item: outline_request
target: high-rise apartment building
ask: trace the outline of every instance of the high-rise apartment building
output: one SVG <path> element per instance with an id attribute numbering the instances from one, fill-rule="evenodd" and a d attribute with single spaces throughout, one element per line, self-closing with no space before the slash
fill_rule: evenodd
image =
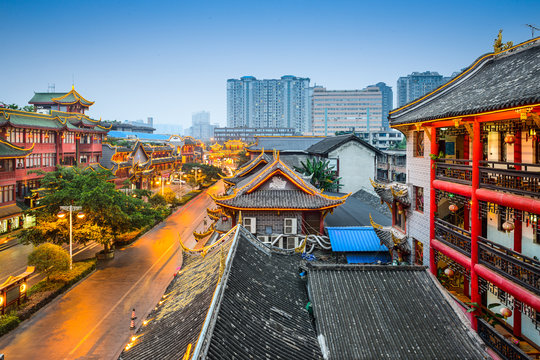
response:
<path id="1" fill-rule="evenodd" d="M 355 131 L 358 132 L 366 132 L 383 130 L 383 116 L 382 112 L 383 104 L 383 94 L 378 86 L 369 86 L 362 90 L 327 90 L 322 87 L 315 87 L 313 91 L 312 100 L 312 131 L 313 135 L 322 135 L 326 136 L 333 135 L 337 132 Z"/>
<path id="2" fill-rule="evenodd" d="M 393 108 L 393 92 L 391 87 L 386 85 L 384 82 L 380 82 L 374 85 L 374 86 L 378 87 L 381 92 L 382 96 L 382 125 L 385 130 L 389 129 L 388 117 L 389 113 Z"/>
<path id="3" fill-rule="evenodd" d="M 217 126 L 210 124 L 210 113 L 206 111 L 203 111 L 192 114 L 192 125 L 189 130 L 189 135 L 199 140 L 206 141 L 210 140 L 213 136 L 214 128 Z"/>
<path id="4" fill-rule="evenodd" d="M 310 79 L 287 75 L 277 79 L 268 79 L 258 80 L 252 76 L 245 76 L 239 79 L 228 79 L 227 84 L 227 127 L 274 128 L 292 128 L 303 133 L 310 131 L 311 120 L 310 111 L 310 89 L 309 85 Z"/>
<path id="5" fill-rule="evenodd" d="M 432 91 L 450 79 L 449 77 L 444 77 L 437 72 L 425 71 L 427 72 L 414 72 L 411 74 L 404 77 L 400 77 L 397 82 L 397 92 L 398 108 Z"/>

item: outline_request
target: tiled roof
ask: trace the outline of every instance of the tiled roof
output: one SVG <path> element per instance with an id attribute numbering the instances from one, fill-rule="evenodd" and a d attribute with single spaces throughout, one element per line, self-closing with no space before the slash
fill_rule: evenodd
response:
<path id="1" fill-rule="evenodd" d="M 328 350 L 328 359 L 490 359 L 484 351 L 482 342 L 460 318 L 435 280 L 423 267 L 398 266 L 328 265 L 308 265 L 308 280 L 317 330 L 323 337 Z"/>
<path id="2" fill-rule="evenodd" d="M 108 124 L 105 124 L 99 121 L 90 120 L 86 115 L 71 113 L 53 111 L 51 114 L 44 114 L 7 109 L 0 109 L 0 125 L 8 124 L 15 127 L 24 127 L 39 128 L 55 130 L 67 129 L 70 130 L 76 130 L 80 132 L 108 132 Z M 71 119 L 77 119 L 77 122 L 83 121 L 95 127 L 91 129 L 79 127 L 70 122 Z"/>
<path id="3" fill-rule="evenodd" d="M 314 144 L 309 147 L 306 151 L 311 154 L 322 155 L 326 155 L 330 152 L 334 150 L 342 145 L 351 141 L 357 142 L 377 154 L 382 152 L 381 151 L 353 134 L 347 134 L 345 135 L 333 136 L 325 138 Z"/>
<path id="4" fill-rule="evenodd" d="M 233 184 L 238 184 L 245 179 L 250 176 L 257 173 L 261 170 L 268 164 L 272 163 L 272 158 L 268 155 L 262 152 L 260 155 L 251 161 L 245 166 L 240 169 L 233 177 L 228 178 L 224 178 L 224 181 Z"/>
<path id="5" fill-rule="evenodd" d="M 223 200 L 217 200 L 218 204 L 222 205 L 247 209 L 270 208 L 295 209 L 317 209 L 329 206 L 336 206 L 344 202 L 344 200 L 334 199 L 328 199 L 323 197 L 307 194 L 303 191 L 299 190 L 260 190 L 248 194 L 244 194 L 231 199 Z"/>
<path id="6" fill-rule="evenodd" d="M 219 205 L 238 208 L 251 209 L 269 208 L 276 209 L 318 209 L 338 206 L 344 202 L 347 197 L 335 197 L 324 195 L 308 181 L 303 180 L 301 175 L 288 167 L 279 159 L 279 155 L 278 154 L 272 163 L 268 164 L 258 172 L 253 174 L 242 180 L 237 184 L 231 195 L 221 198 L 214 198 L 215 202 Z M 295 189 L 266 189 L 258 188 L 272 177 L 272 173 L 278 175 L 283 174 L 294 181 L 298 185 L 292 185 Z"/>
<path id="7" fill-rule="evenodd" d="M 3 219 L 15 216 L 15 215 L 22 214 L 22 209 L 16 204 L 11 204 L 9 205 L 0 207 L 0 219 Z"/>
<path id="8" fill-rule="evenodd" d="M 412 123 L 450 117 L 456 117 L 496 110 L 540 103 L 540 37 L 534 40 L 518 45 L 510 50 L 495 54 L 488 54 L 481 57 L 476 61 L 460 75 L 448 83 L 443 85 L 432 93 L 421 100 L 413 102 L 391 112 L 389 116 L 390 124 L 394 126 L 407 123 Z"/>
<path id="9" fill-rule="evenodd" d="M 32 153 L 33 149 L 33 145 L 31 148 L 26 149 L 17 147 L 6 141 L 0 139 L 0 159 L 7 158 L 22 157 L 26 156 L 31 153 Z"/>
<path id="10" fill-rule="evenodd" d="M 320 141 L 325 137 L 318 136 L 294 136 L 272 137 L 273 136 L 266 137 L 262 136 L 257 138 L 256 143 L 251 145 L 245 149 L 253 151 L 261 150 L 270 151 L 275 150 L 282 151 L 303 152 L 307 150 L 310 146 Z"/>
<path id="11" fill-rule="evenodd" d="M 327 232 L 332 246 L 332 251 L 345 252 L 365 252 L 388 251 L 388 248 L 380 242 L 380 241 L 372 226 L 365 226 L 363 227 L 326 227 Z"/>
<path id="12" fill-rule="evenodd" d="M 51 100 L 54 98 L 57 98 L 63 96 L 67 94 L 67 92 L 55 93 L 57 92 L 53 93 L 46 92 L 44 93 L 34 93 L 34 96 L 30 99 L 29 104 L 44 103 L 53 103 L 55 102 Z"/>
<path id="13" fill-rule="evenodd" d="M 226 255 L 231 245 L 231 240 L 223 244 L 223 253 L 217 246 L 204 257 L 199 253 L 191 254 L 185 252 L 181 271 L 166 290 L 166 297 L 164 303 L 151 313 L 148 317 L 149 321 L 147 325 L 140 328 L 136 335 L 140 336 L 130 349 L 124 351 L 119 358 L 124 360 L 135 359 L 158 359 L 162 360 L 171 359 L 177 360 L 183 357 L 189 344 L 195 345 L 204 322 L 220 275 L 219 269 L 222 256 Z"/>
<path id="14" fill-rule="evenodd" d="M 63 95 L 53 98 L 51 98 L 51 102 L 52 101 L 59 104 L 67 104 L 65 105 L 73 104 L 78 102 L 83 105 L 86 106 L 90 106 L 94 104 L 94 102 L 88 100 L 82 97 L 76 90 L 72 89 L 71 91 Z"/>
<path id="15" fill-rule="evenodd" d="M 215 326 L 206 334 L 202 357 L 208 359 L 282 359 L 287 360 L 322 359 L 321 353 L 311 321 L 310 316 L 305 308 L 307 301 L 305 286 L 298 275 L 299 257 L 272 253 L 263 249 L 258 241 L 245 231 L 241 231 L 230 267 L 226 276 L 226 289 L 219 299 L 218 312 L 214 314 Z"/>

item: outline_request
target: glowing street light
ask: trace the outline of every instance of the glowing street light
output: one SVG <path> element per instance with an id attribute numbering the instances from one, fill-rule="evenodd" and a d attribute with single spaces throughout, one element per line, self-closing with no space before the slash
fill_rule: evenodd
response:
<path id="1" fill-rule="evenodd" d="M 57 213 L 57 217 L 61 219 L 65 218 L 66 214 L 66 211 L 69 211 L 70 233 L 70 249 L 69 247 L 70 259 L 69 263 L 70 267 L 70 270 L 72 270 L 72 244 L 73 240 L 72 227 L 73 229 L 72 222 L 72 217 L 73 211 L 79 211 L 77 214 L 77 218 L 82 219 L 86 216 L 85 215 L 82 211 L 79 210 L 83 210 L 81 206 L 76 206 L 71 205 L 67 206 L 60 206 L 61 211 Z"/>

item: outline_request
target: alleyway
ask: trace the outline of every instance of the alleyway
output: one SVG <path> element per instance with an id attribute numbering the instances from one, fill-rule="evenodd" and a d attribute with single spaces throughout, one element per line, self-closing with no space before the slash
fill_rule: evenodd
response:
<path id="1" fill-rule="evenodd" d="M 98 270 L 63 296 L 54 301 L 12 332 L 0 339 L 0 351 L 8 360 L 37 358 L 44 359 L 116 359 L 131 335 L 129 328 L 131 309 L 135 307 L 138 318 L 135 324 L 139 324 L 160 299 L 175 270 L 180 263 L 178 237 L 186 240 L 186 245 L 192 247 L 196 245 L 191 233 L 207 213 L 205 209 L 213 203 L 206 191 L 170 216 L 165 222 L 159 225 L 123 251 L 117 251 L 114 259 L 99 266 Z M 214 194 L 223 192 L 220 182 L 207 190 Z"/>

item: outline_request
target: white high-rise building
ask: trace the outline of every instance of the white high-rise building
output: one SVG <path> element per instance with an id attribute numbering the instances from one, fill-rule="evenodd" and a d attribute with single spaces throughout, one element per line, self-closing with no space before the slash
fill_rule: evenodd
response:
<path id="1" fill-rule="evenodd" d="M 309 78 L 300 78 L 286 74 L 279 79 L 270 79 L 258 80 L 252 76 L 246 76 L 239 79 L 228 79 L 227 84 L 227 127 L 274 128 L 293 128 L 297 131 L 303 133 L 311 131 L 310 97 Z"/>

